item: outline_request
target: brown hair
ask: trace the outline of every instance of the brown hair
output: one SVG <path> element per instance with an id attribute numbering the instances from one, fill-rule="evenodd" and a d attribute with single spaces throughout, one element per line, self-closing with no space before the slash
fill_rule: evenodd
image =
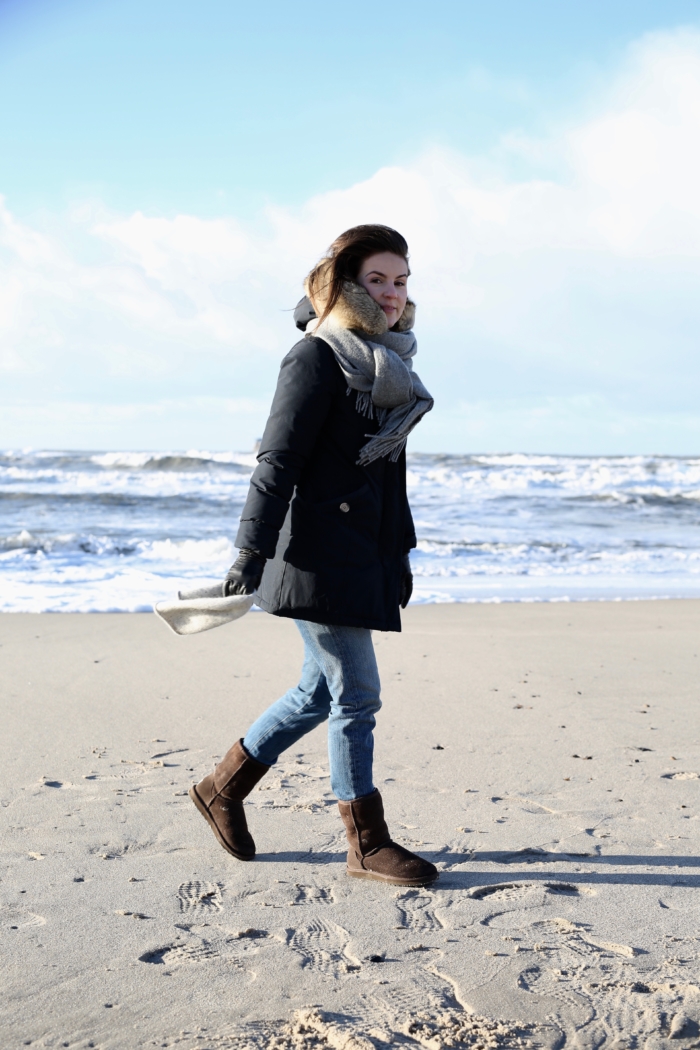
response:
<path id="1" fill-rule="evenodd" d="M 308 296 L 321 308 L 320 322 L 324 320 L 331 312 L 341 297 L 345 281 L 356 282 L 362 264 L 369 256 L 384 252 L 389 252 L 405 259 L 408 267 L 408 245 L 403 236 L 394 229 L 384 225 L 366 224 L 348 229 L 333 241 L 325 255 L 307 276 L 305 284 Z"/>

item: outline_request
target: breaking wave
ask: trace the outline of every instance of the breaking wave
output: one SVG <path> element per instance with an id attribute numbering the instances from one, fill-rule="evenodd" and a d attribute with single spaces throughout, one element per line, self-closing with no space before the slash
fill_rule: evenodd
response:
<path id="1" fill-rule="evenodd" d="M 515 454 L 466 456 L 410 454 L 407 486 L 420 544 L 413 554 L 416 601 L 511 601 L 645 598 L 700 596 L 700 457 L 577 457 Z M 0 609 L 7 611 L 93 611 L 150 609 L 154 600 L 174 594 L 183 581 L 220 577 L 235 557 L 233 539 L 255 461 L 254 454 L 199 451 L 129 452 L 12 451 L 0 453 Z"/>

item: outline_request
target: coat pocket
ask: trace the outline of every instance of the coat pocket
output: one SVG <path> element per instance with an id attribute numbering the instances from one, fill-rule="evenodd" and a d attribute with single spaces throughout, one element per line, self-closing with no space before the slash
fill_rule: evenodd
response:
<path id="1" fill-rule="evenodd" d="M 351 566 L 366 567 L 377 559 L 381 515 L 378 502 L 370 486 L 366 484 L 352 492 L 319 502 L 310 502 L 298 493 L 294 497 L 291 508 L 291 537 L 285 558 L 307 571 L 320 571 L 329 566 Z"/>

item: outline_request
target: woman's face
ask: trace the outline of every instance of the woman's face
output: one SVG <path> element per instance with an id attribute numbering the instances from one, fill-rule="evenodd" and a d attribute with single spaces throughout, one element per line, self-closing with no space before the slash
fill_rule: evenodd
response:
<path id="1" fill-rule="evenodd" d="M 405 308 L 407 297 L 408 264 L 405 259 L 390 252 L 385 252 L 371 255 L 363 262 L 356 280 L 383 309 L 387 316 L 389 329 L 399 320 Z"/>

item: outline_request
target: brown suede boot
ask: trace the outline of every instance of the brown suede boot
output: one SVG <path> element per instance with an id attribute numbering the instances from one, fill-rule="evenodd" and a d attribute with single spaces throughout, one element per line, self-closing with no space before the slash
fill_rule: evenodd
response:
<path id="1" fill-rule="evenodd" d="M 383 805 L 380 793 L 376 789 L 372 794 L 349 802 L 342 801 L 338 803 L 350 846 L 347 858 L 347 874 L 353 877 L 376 880 L 398 885 L 411 886 L 422 886 L 433 882 L 438 876 L 438 870 L 434 865 L 392 841 L 384 818 Z"/>
<path id="2" fill-rule="evenodd" d="M 189 789 L 189 796 L 211 827 L 216 837 L 225 850 L 238 859 L 244 861 L 254 860 L 256 844 L 248 831 L 243 802 L 270 767 L 249 756 L 240 740 L 233 745 L 211 774 Z"/>

